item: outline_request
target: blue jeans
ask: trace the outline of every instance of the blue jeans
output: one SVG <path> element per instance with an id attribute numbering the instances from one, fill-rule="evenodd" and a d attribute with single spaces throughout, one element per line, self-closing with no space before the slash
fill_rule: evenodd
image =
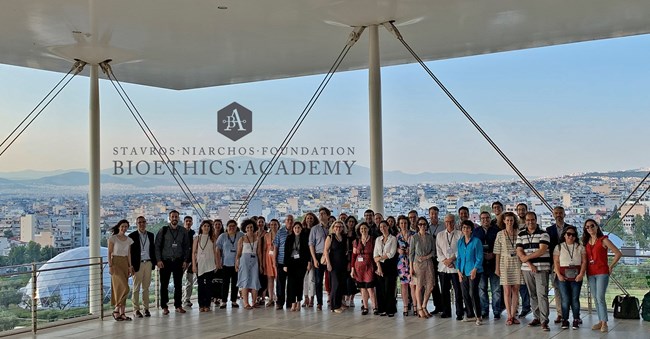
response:
<path id="1" fill-rule="evenodd" d="M 576 320 L 580 318 L 580 304 L 579 299 L 582 283 L 582 281 L 579 282 L 575 281 L 558 281 L 558 285 L 561 296 L 561 301 L 562 319 L 568 321 L 569 317 L 569 308 L 571 308 L 573 315 L 573 319 Z"/>
<path id="2" fill-rule="evenodd" d="M 500 278 L 493 272 L 484 271 L 479 282 L 479 294 L 481 306 L 481 315 L 486 317 L 489 313 L 490 299 L 488 292 L 488 281 L 489 281 L 492 304 L 492 310 L 494 315 L 500 315 L 503 311 L 501 307 L 503 297 L 502 293 L 503 289 L 500 285 Z"/>
<path id="3" fill-rule="evenodd" d="M 527 287 L 525 284 L 521 284 L 519 292 L 522 300 L 522 313 L 531 313 L 530 296 Z"/>
<path id="4" fill-rule="evenodd" d="M 588 276 L 588 280 L 592 295 L 593 295 L 595 300 L 595 304 L 598 315 L 600 321 L 608 321 L 607 306 L 605 299 L 605 295 L 609 280 L 609 274 L 601 274 L 597 275 Z"/>

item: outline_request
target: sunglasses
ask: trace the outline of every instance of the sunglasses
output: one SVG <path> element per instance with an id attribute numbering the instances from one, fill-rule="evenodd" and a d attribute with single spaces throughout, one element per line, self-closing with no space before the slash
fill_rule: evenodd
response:
<path id="1" fill-rule="evenodd" d="M 597 228 L 596 227 L 595 225 L 585 225 L 585 229 Z"/>
<path id="2" fill-rule="evenodd" d="M 577 235 L 578 234 L 574 233 L 570 232 L 572 233 L 567 233 L 564 235 L 572 237 L 576 237 Z"/>

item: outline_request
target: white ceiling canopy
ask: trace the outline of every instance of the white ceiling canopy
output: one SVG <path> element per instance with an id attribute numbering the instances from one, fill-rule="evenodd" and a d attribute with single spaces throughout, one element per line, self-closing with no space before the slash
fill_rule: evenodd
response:
<path id="1" fill-rule="evenodd" d="M 650 1 L 641 0 L 323 0 L 17 0 L 3 0 L 0 15 L 0 63 L 67 73 L 76 58 L 95 64 L 110 58 L 117 77 L 122 81 L 164 88 L 185 89 L 325 73 L 344 45 L 353 26 L 369 25 L 394 20 L 405 39 L 424 60 L 433 60 L 606 38 L 650 33 Z M 414 62 L 411 56 L 393 36 L 382 28 L 380 32 L 382 66 Z M 344 70 L 367 68 L 367 40 L 363 35 L 339 69 Z"/>

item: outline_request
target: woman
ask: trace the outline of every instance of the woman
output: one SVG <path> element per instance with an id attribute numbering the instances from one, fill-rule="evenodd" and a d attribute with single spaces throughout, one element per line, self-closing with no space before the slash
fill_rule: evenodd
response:
<path id="1" fill-rule="evenodd" d="M 212 298 L 215 304 L 215 308 L 220 306 L 221 302 L 223 285 L 223 280 L 224 274 L 223 269 L 218 266 L 216 271 L 214 275 L 212 292 L 213 294 Z M 221 219 L 214 219 L 213 226 L 215 237 L 217 239 L 224 233 L 223 224 Z M 215 239 L 215 248 L 217 242 Z M 219 264 L 218 260 L 216 264 Z M 218 248 L 217 251 L 218 254 Z"/>
<path id="2" fill-rule="evenodd" d="M 256 306 L 263 306 L 265 305 L 264 301 L 267 294 L 268 282 L 266 271 L 266 259 L 263 254 L 259 261 L 259 272 L 258 276 L 260 281 L 260 288 L 258 291 L 258 295 L 257 299 L 255 303 Z M 266 221 L 263 216 L 255 216 L 251 218 L 255 223 L 256 227 L 256 235 L 259 240 L 258 247 L 261 249 L 261 253 L 268 253 L 267 247 L 269 246 L 266 242 L 265 236 L 268 232 Z M 277 271 L 277 268 L 272 268 L 276 271 Z"/>
<path id="3" fill-rule="evenodd" d="M 428 228 L 428 221 L 423 217 L 418 217 L 417 222 L 418 232 L 412 236 L 410 242 L 409 261 L 413 269 L 413 274 L 416 278 L 415 293 L 412 293 L 419 317 L 426 319 L 432 316 L 427 309 L 427 304 L 434 287 L 436 278 L 434 274 L 433 263 L 432 258 L 434 257 L 436 248 L 435 241 L 432 235 L 426 233 Z"/>
<path id="4" fill-rule="evenodd" d="M 275 279 L 277 276 L 276 251 L 273 241 L 275 238 L 280 225 L 279 221 L 276 219 L 272 219 L 269 223 L 269 231 L 264 236 L 264 273 L 267 278 L 267 288 L 269 296 L 269 300 L 265 306 L 270 307 L 274 306 L 276 297 L 275 292 Z"/>
<path id="5" fill-rule="evenodd" d="M 517 218 L 515 214 L 511 212 L 504 212 L 502 218 L 505 228 L 497 233 L 494 248 L 495 260 L 496 264 L 495 269 L 495 273 L 500 279 L 500 283 L 504 289 L 504 301 L 508 317 L 505 325 L 520 324 L 517 315 L 520 285 L 524 283 L 521 268 L 521 262 L 516 253 L 516 245 L 518 230 Z"/>
<path id="6" fill-rule="evenodd" d="M 131 264 L 131 257 L 130 248 L 133 240 L 125 234 L 129 227 L 129 221 L 122 219 L 112 228 L 113 234 L 108 240 L 108 250 L 109 272 L 111 276 L 111 303 L 114 307 L 113 317 L 116 321 L 133 320 L 125 315 L 125 307 L 126 301 L 129 291 L 128 278 L 134 273 Z"/>
<path id="7" fill-rule="evenodd" d="M 229 293 L 230 295 L 231 308 L 239 308 L 237 301 L 237 272 L 236 265 L 238 244 L 243 235 L 238 229 L 236 221 L 232 219 L 228 221 L 226 226 L 227 232 L 220 235 L 217 240 L 218 258 L 218 267 L 222 272 L 223 281 L 222 285 L 220 309 L 225 309 Z"/>
<path id="8" fill-rule="evenodd" d="M 398 227 L 397 222 L 394 216 L 388 216 L 386 220 L 389 226 L 389 233 L 394 236 L 397 236 L 399 232 L 400 231 Z"/>
<path id="9" fill-rule="evenodd" d="M 343 222 L 337 220 L 333 222 L 329 236 L 325 240 L 323 255 L 325 259 L 327 270 L 330 274 L 330 284 L 331 288 L 330 297 L 330 303 L 332 311 L 336 313 L 343 313 L 342 303 L 344 292 L 346 288 L 347 256 L 347 237 L 344 231 L 344 226 Z"/>
<path id="10" fill-rule="evenodd" d="M 311 259 L 308 243 L 308 234 L 302 231 L 302 224 L 299 222 L 295 222 L 292 229 L 293 233 L 289 234 L 285 243 L 285 257 L 283 269 L 287 274 L 287 304 L 291 303 L 291 311 L 299 311 L 303 292 L 303 281 L 306 271 L 311 268 Z"/>
<path id="11" fill-rule="evenodd" d="M 579 320 L 580 304 L 579 298 L 583 279 L 585 275 L 587 266 L 586 253 L 584 248 L 579 242 L 577 228 L 574 226 L 565 226 L 559 243 L 555 248 L 553 255 L 554 263 L 554 270 L 559 281 L 558 283 L 561 295 L 562 323 L 562 329 L 569 329 L 569 307 L 573 312 L 573 318 L 572 329 L 578 329 L 580 324 Z"/>
<path id="12" fill-rule="evenodd" d="M 458 251 L 457 255 L 456 264 L 464 302 L 467 309 L 467 316 L 465 321 L 472 321 L 475 317 L 477 326 L 482 325 L 481 307 L 479 295 L 479 284 L 483 270 L 483 246 L 481 240 L 473 236 L 474 224 L 471 220 L 464 220 L 461 224 L 461 231 L 463 234 L 463 238 L 459 239 L 457 246 Z"/>
<path id="13" fill-rule="evenodd" d="M 237 286 L 242 289 L 241 294 L 244 304 L 245 309 L 250 310 L 254 308 L 257 297 L 257 292 L 261 286 L 259 279 L 259 268 L 261 257 L 261 246 L 258 246 L 258 238 L 256 234 L 256 225 L 252 220 L 248 219 L 242 223 L 242 227 L 245 231 L 244 236 L 239 240 L 235 265 L 238 275 Z M 249 291 L 252 296 L 251 304 L 248 299 Z"/>
<path id="14" fill-rule="evenodd" d="M 356 284 L 351 274 L 351 270 L 354 263 L 352 259 L 352 250 L 354 241 L 358 239 L 357 226 L 357 220 L 354 216 L 350 216 L 345 219 L 346 226 L 347 242 L 348 253 L 347 251 L 347 263 L 348 261 L 347 269 L 345 277 L 346 281 L 346 287 L 344 293 L 344 305 L 348 307 L 355 307 L 354 302 L 354 297 L 357 292 L 358 294 L 358 289 L 356 288 Z"/>
<path id="15" fill-rule="evenodd" d="M 393 317 L 397 310 L 395 294 L 397 275 L 397 258 L 396 254 L 397 244 L 396 237 L 389 234 L 389 227 L 386 221 L 381 221 L 379 228 L 381 235 L 375 240 L 374 255 L 374 260 L 377 265 L 377 286 L 376 290 L 377 294 L 378 308 L 374 313 L 383 316 Z"/>
<path id="16" fill-rule="evenodd" d="M 353 242 L 351 276 L 355 281 L 357 286 L 361 292 L 362 300 L 362 308 L 361 306 L 362 315 L 367 315 L 369 311 L 368 301 L 369 297 L 374 307 L 377 308 L 377 303 L 374 290 L 375 285 L 374 278 L 374 268 L 375 266 L 373 262 L 374 240 L 369 234 L 369 227 L 366 222 L 362 222 L 359 226 L 360 237 Z"/>
<path id="17" fill-rule="evenodd" d="M 217 249 L 215 245 L 216 237 L 211 220 L 203 220 L 200 225 L 197 237 L 194 237 L 192 253 L 192 270 L 197 273 L 198 289 L 198 300 L 200 312 L 206 312 L 210 311 L 210 307 L 213 287 L 213 281 L 217 265 Z"/>
<path id="18" fill-rule="evenodd" d="M 314 270 L 311 264 L 304 277 L 303 284 L 304 301 L 301 307 L 314 307 L 313 301 L 314 302 L 313 298 L 315 293 L 315 283 Z M 311 228 L 318 223 L 318 219 L 314 213 L 309 212 L 304 216 L 303 228 L 302 232 L 306 234 L 308 238 Z"/>
<path id="19" fill-rule="evenodd" d="M 591 330 L 599 330 L 602 332 L 608 332 L 608 324 L 607 305 L 605 301 L 605 294 L 608 284 L 610 275 L 622 255 L 620 251 L 603 233 L 594 219 L 587 219 L 584 224 L 584 230 L 582 240 L 583 245 L 586 249 L 587 269 L 588 280 L 590 288 L 594 296 L 599 319 L 599 323 L 595 324 Z M 607 256 L 608 250 L 614 253 L 614 257 L 609 266 Z"/>
<path id="20" fill-rule="evenodd" d="M 411 270 L 409 259 L 411 238 L 414 233 L 410 229 L 410 223 L 407 217 L 403 215 L 399 215 L 397 223 L 400 230 L 396 237 L 398 258 L 397 263 L 398 276 L 400 281 L 402 294 L 401 294 L 404 307 L 403 315 L 408 316 L 409 312 L 408 308 L 409 302 L 409 291 L 412 299 L 415 295 L 416 285 L 414 280 L 412 279 Z M 416 307 L 414 305 L 413 314 L 416 315 Z"/>

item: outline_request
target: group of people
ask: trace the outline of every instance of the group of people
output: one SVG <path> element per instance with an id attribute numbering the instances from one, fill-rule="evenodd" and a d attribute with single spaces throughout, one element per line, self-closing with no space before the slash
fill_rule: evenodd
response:
<path id="1" fill-rule="evenodd" d="M 608 332 L 605 295 L 609 276 L 622 255 L 592 218 L 584 222 L 581 240 L 577 227 L 564 223 L 565 211 L 561 206 L 553 210 L 554 224 L 544 229 L 537 224 L 537 214 L 528 211 L 526 204 L 517 204 L 516 213 L 503 211 L 503 205 L 497 201 L 492 204 L 492 213 L 481 212 L 478 225 L 471 221 L 468 207 L 458 209 L 458 217 L 448 213 L 440 224 L 438 207 L 430 207 L 428 220 L 413 210 L 396 218 L 367 210 L 362 221 L 343 213 L 337 219 L 328 208 L 320 207 L 318 214 L 308 213 L 299 221 L 287 214 L 282 227 L 276 218 L 267 223 L 263 216 L 246 219 L 240 224 L 230 219 L 224 228 L 221 220 L 203 220 L 195 236 L 190 216 L 184 218 L 184 227 L 179 225 L 181 215 L 176 211 L 169 212 L 169 225 L 162 227 L 156 235 L 146 230 L 146 219 L 141 216 L 136 219 L 138 230 L 127 235 L 128 220 L 118 221 L 109 240 L 109 269 L 112 276 L 112 304 L 115 308 L 113 315 L 117 321 L 132 320 L 125 313 L 125 302 L 129 293 L 128 276 L 133 275 L 133 304 L 135 317 L 149 317 L 149 290 L 152 269 L 159 268 L 162 315 L 169 315 L 169 282 L 173 276 L 175 312 L 185 313 L 183 306 L 192 306 L 190 299 L 194 282 L 198 283 L 198 303 L 200 312 L 208 312 L 213 302 L 217 308 L 239 308 L 240 298 L 246 310 L 264 306 L 299 311 L 301 307 L 322 310 L 325 304 L 322 292 L 327 291 L 327 308 L 338 314 L 353 306 L 355 295 L 361 294 L 361 313 L 392 317 L 397 313 L 396 288 L 400 284 L 404 316 L 414 315 L 426 319 L 438 314 L 443 318 L 452 318 L 452 292 L 456 319 L 481 325 L 489 316 L 490 308 L 497 321 L 506 310 L 506 325 L 516 325 L 532 311 L 534 317 L 527 325 L 549 331 L 549 283 L 554 287 L 558 316 L 554 322 L 564 328 L 578 329 L 581 323 L 579 297 L 583 280 L 587 278 L 595 301 L 599 321 L 592 329 Z M 433 299 L 433 311 L 428 310 L 429 299 Z M 181 288 L 183 275 L 187 277 L 185 288 Z M 615 255 L 608 261 L 608 250 Z M 520 296 L 523 307 L 518 314 Z"/>

